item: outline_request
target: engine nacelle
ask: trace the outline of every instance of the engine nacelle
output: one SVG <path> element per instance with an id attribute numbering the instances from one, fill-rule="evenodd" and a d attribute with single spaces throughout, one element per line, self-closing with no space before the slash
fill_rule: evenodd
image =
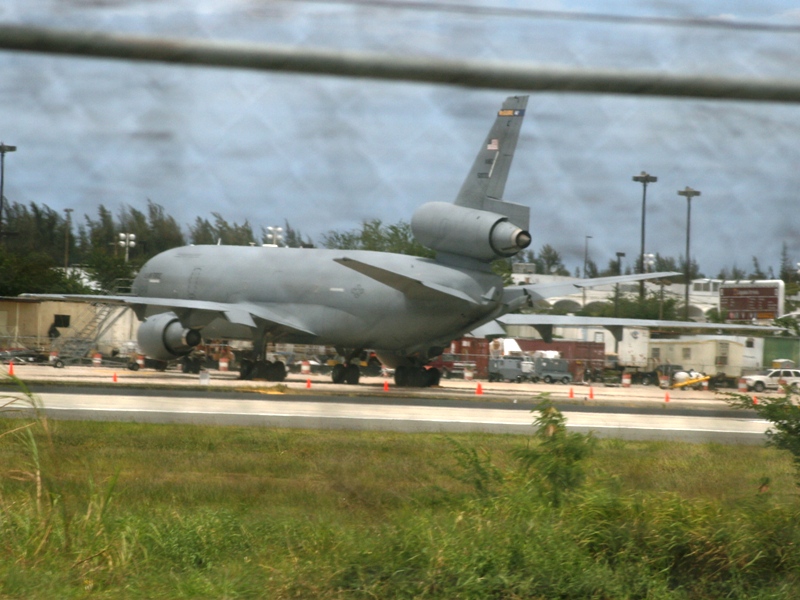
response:
<path id="1" fill-rule="evenodd" d="M 176 314 L 171 312 L 166 312 L 151 316 L 144 320 L 138 330 L 138 343 L 141 350 L 150 358 L 161 360 L 171 360 L 189 354 L 202 340 L 199 330 L 185 328 L 180 322 Z"/>
<path id="2" fill-rule="evenodd" d="M 440 202 L 426 203 L 416 210 L 412 218 L 411 226 L 414 237 L 421 244 L 436 251 L 461 256 L 465 256 L 488 262 L 500 258 L 507 258 L 513 256 L 530 245 L 531 237 L 529 233 L 510 222 L 508 218 L 496 213 Z"/>

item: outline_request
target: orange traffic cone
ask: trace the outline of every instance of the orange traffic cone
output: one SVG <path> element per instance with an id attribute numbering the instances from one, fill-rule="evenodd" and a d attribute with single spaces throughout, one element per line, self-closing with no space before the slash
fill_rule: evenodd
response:
<path id="1" fill-rule="evenodd" d="M 754 395 L 752 399 L 753 399 L 753 403 L 754 405 L 758 404 L 758 398 Z"/>
<path id="2" fill-rule="evenodd" d="M 482 395 L 483 393 L 482 386 L 480 382 L 477 384 L 476 391 L 476 395 Z"/>
<path id="3" fill-rule="evenodd" d="M 13 362 L 9 362 L 9 366 L 8 373 L 9 376 L 14 376 L 14 367 Z"/>
<path id="4" fill-rule="evenodd" d="M 388 381 L 385 380 L 383 384 L 383 391 L 389 391 L 389 386 Z"/>
<path id="5" fill-rule="evenodd" d="M 593 387 L 590 386 L 589 391 L 589 399 L 594 399 Z"/>
<path id="6" fill-rule="evenodd" d="M 569 398 L 572 399 L 574 398 L 574 391 L 572 387 L 570 387 L 569 394 Z"/>
<path id="7" fill-rule="evenodd" d="M 118 379 L 117 374 L 115 371 L 113 374 L 113 381 L 114 383 L 118 382 Z"/>
<path id="8" fill-rule="evenodd" d="M 670 396 L 668 391 L 666 392 L 665 393 L 665 403 L 668 403 L 670 400 Z"/>
<path id="9" fill-rule="evenodd" d="M 306 384 L 306 388 L 311 388 L 311 382 L 310 378 L 308 378 Z"/>

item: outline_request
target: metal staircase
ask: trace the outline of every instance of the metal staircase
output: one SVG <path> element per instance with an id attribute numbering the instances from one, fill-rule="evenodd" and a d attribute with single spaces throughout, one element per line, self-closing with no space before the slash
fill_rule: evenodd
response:
<path id="1" fill-rule="evenodd" d="M 76 363 L 87 357 L 92 350 L 96 347 L 98 339 L 123 315 L 127 307 L 103 303 L 93 303 L 95 310 L 93 316 L 81 326 L 74 335 L 67 337 L 61 337 L 54 340 L 51 345 L 51 351 L 57 351 L 60 360 L 64 363 Z"/>

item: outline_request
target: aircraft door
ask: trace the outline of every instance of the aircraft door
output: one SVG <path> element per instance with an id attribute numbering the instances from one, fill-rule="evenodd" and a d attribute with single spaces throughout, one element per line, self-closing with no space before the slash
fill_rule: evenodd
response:
<path id="1" fill-rule="evenodd" d="M 192 271 L 189 277 L 187 289 L 187 297 L 190 299 L 195 299 L 200 277 L 202 270 L 199 266 Z"/>

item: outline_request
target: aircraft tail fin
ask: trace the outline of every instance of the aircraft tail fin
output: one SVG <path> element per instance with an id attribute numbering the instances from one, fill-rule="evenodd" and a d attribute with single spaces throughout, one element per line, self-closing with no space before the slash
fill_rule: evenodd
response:
<path id="1" fill-rule="evenodd" d="M 463 184 L 455 201 L 456 205 L 492 212 L 506 216 L 512 223 L 525 230 L 529 229 L 529 207 L 501 201 L 517 143 L 529 96 L 512 96 L 507 98 L 498 112 L 496 120 L 480 150 L 466 179 Z"/>

